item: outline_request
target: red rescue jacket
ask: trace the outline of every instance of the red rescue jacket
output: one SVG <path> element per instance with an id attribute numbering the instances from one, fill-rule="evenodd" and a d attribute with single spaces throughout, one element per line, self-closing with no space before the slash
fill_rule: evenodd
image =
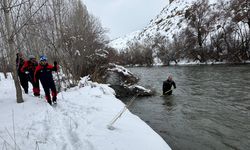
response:
<path id="1" fill-rule="evenodd" d="M 24 60 L 24 64 L 21 69 L 21 72 L 29 71 L 31 73 L 29 74 L 34 74 L 36 68 L 38 64 L 37 61 L 33 62 L 29 60 L 25 61 Z"/>
<path id="2" fill-rule="evenodd" d="M 53 66 L 47 63 L 45 65 L 41 65 L 39 64 L 36 68 L 34 75 L 34 81 L 37 82 L 38 82 L 39 78 L 42 83 L 43 84 L 47 83 L 48 85 L 50 82 L 54 82 L 52 74 L 52 71 L 56 71 L 58 70 L 58 66 Z"/>

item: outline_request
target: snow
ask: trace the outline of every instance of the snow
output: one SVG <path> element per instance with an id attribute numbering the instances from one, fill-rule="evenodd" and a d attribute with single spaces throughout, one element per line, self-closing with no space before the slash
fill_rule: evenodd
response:
<path id="1" fill-rule="evenodd" d="M 66 92 L 58 94 L 58 103 L 56 107 L 52 107 L 43 99 L 24 94 L 24 103 L 16 103 L 15 96 L 15 92 L 13 80 L 4 78 L 2 74 L 0 74 L 1 78 L 0 85 L 0 118 L 1 122 L 0 127 L 0 146 L 2 149 L 33 150 L 91 150 L 152 150 L 166 150 L 170 149 L 167 143 L 143 121 L 138 117 L 134 115 L 128 110 L 113 124 L 114 130 L 110 130 L 106 127 L 114 117 L 125 105 L 119 100 L 115 98 L 113 89 L 109 88 L 107 85 L 95 83 L 88 80 L 88 77 L 84 77 L 79 84 L 79 86 L 70 89 Z M 31 87 L 29 92 L 31 93 Z"/>
<path id="2" fill-rule="evenodd" d="M 132 73 L 127 69 L 122 66 L 111 63 L 109 64 L 112 66 L 114 66 L 114 68 L 109 68 L 108 70 L 112 71 L 116 71 L 123 74 L 125 76 L 133 76 L 133 73 Z"/>
<path id="3" fill-rule="evenodd" d="M 139 85 L 133 85 L 128 87 L 132 89 L 136 88 L 142 90 L 140 91 L 145 91 L 145 92 L 149 93 L 153 92 L 149 89 L 147 89 Z"/>
<path id="4" fill-rule="evenodd" d="M 170 65 L 187 66 L 185 65 L 206 65 L 221 64 L 226 64 L 226 62 L 217 62 L 213 61 L 201 62 L 197 60 L 196 61 L 184 59 L 182 60 L 180 60 L 177 64 L 174 62 L 170 62 Z"/>
<path id="5" fill-rule="evenodd" d="M 141 31 L 139 30 L 140 31 L 135 31 L 129 34 L 122 37 L 123 38 L 118 38 L 113 40 L 109 43 L 109 47 L 110 46 L 117 49 L 119 52 L 119 50 L 123 50 L 127 48 L 128 48 L 128 42 L 134 40 L 135 37 L 138 36 Z"/>
<path id="6" fill-rule="evenodd" d="M 110 42 L 110 46 L 116 49 L 120 52 L 125 49 L 129 47 L 127 43 L 132 43 L 137 41 L 143 43 L 145 39 L 149 38 L 149 36 L 152 40 L 156 35 L 160 35 L 171 41 L 172 41 L 174 36 L 179 34 L 182 31 L 187 28 L 188 24 L 187 20 L 185 18 L 185 14 L 186 10 L 190 8 L 193 4 L 195 2 L 197 2 L 197 0 L 174 0 L 171 4 L 167 5 L 155 18 L 150 21 L 148 25 L 146 25 L 144 29 L 140 31 L 137 31 L 122 37 L 116 39 Z M 224 24 L 228 24 L 231 22 L 230 18 L 224 18 L 217 22 L 214 26 L 214 28 L 218 25 Z M 217 10 L 216 6 L 221 4 L 218 1 L 214 0 L 209 0 L 209 5 L 212 6 L 211 9 L 219 11 L 220 10 Z M 211 33 L 207 36 L 209 37 L 215 34 L 216 30 L 209 32 Z M 242 24 L 244 25 L 239 25 L 242 27 L 247 26 L 247 24 Z M 230 0 L 224 0 L 225 3 L 229 1 Z M 209 43 L 209 39 L 207 42 Z M 222 12 L 217 12 L 220 13 Z"/>
<path id="7" fill-rule="evenodd" d="M 153 18 L 150 23 L 141 31 L 132 32 L 126 36 L 118 38 L 110 42 L 110 46 L 118 50 L 118 51 L 122 51 L 128 47 L 127 43 L 129 42 L 133 42 L 137 40 L 141 42 L 148 37 L 153 37 L 159 33 L 162 35 L 166 36 L 168 39 L 172 39 L 172 36 L 187 26 L 187 23 L 184 21 L 179 21 L 184 18 L 183 17 L 183 12 L 190 7 L 191 5 L 195 0 L 178 0 L 174 1 L 169 5 L 164 8 L 159 15 L 156 16 L 154 20 Z M 182 12 L 181 14 L 177 15 L 180 12 Z"/>

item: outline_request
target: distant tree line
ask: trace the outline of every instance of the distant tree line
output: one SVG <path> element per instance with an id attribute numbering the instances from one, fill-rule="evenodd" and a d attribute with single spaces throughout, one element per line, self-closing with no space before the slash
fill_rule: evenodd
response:
<path id="1" fill-rule="evenodd" d="M 127 65 L 144 65 L 149 66 L 153 64 L 155 58 L 159 58 L 163 64 L 168 65 L 171 61 L 177 63 L 181 60 L 185 59 L 186 60 L 204 62 L 210 61 L 225 62 L 234 62 L 232 63 L 244 62 L 250 59 L 250 0 L 232 0 L 228 2 L 221 0 L 215 5 L 209 5 L 208 0 L 200 0 L 192 4 L 190 8 L 185 11 L 184 15 L 184 19 L 187 23 L 187 27 L 176 34 L 173 34 L 171 40 L 160 34 L 154 36 L 154 38 L 150 37 L 147 38 L 143 41 L 138 41 L 132 44 L 128 44 L 128 48 L 118 54 L 120 64 Z"/>

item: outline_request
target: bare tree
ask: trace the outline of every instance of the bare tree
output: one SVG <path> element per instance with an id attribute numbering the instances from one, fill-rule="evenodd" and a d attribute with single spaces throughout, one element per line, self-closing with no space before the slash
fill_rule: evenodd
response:
<path id="1" fill-rule="evenodd" d="M 14 39 L 14 35 L 12 30 L 11 27 L 12 26 L 11 21 L 10 12 L 11 8 L 9 4 L 10 4 L 7 0 L 3 0 L 3 7 L 5 18 L 5 25 L 8 37 L 8 49 L 11 55 L 10 56 L 10 62 L 11 66 L 12 74 L 14 81 L 16 89 L 16 93 L 17 103 L 22 103 L 23 101 L 23 99 L 21 89 L 19 82 L 16 68 L 15 59 L 15 52 Z"/>
<path id="2" fill-rule="evenodd" d="M 1 53 L 1 71 L 3 71 L 5 79 L 7 79 L 8 66 L 7 53 L 6 48 L 7 50 L 6 46 L 7 45 L 3 43 L 7 43 L 7 36 L 5 34 L 4 25 L 2 21 L 1 23 L 0 31 L 0 35 L 2 38 L 0 40 L 1 40 L 0 43 L 1 47 L 0 45 L 1 49 L 0 48 Z M 1 15 L 1 11 L 0 13 Z"/>
<path id="3" fill-rule="evenodd" d="M 20 22 L 21 13 L 21 6 L 25 4 L 24 3 L 23 1 L 17 1 L 12 5 L 13 1 L 3 0 L 2 6 L 4 14 L 5 22 L 5 26 L 6 36 L 5 34 L 7 41 L 6 39 L 7 56 L 9 57 L 8 62 L 10 65 L 10 67 L 16 89 L 16 93 L 17 103 L 22 103 L 23 99 L 21 89 L 18 78 L 16 66 L 15 56 L 17 47 L 20 47 L 20 43 L 19 34 L 21 31 L 27 24 L 38 11 L 45 5 L 46 1 L 45 1 L 39 6 L 37 10 L 36 10 L 26 19 L 24 19 L 24 22 Z M 30 11 L 31 7 L 29 10 Z"/>
<path id="4" fill-rule="evenodd" d="M 206 52 L 203 46 L 204 46 L 204 42 L 206 41 L 208 35 L 212 29 L 214 27 L 212 26 L 215 22 L 215 21 L 214 17 L 210 15 L 211 11 L 210 7 L 211 7 L 208 2 L 208 0 L 199 0 L 192 5 L 191 8 L 186 11 L 185 16 L 188 20 L 188 24 L 189 26 L 188 30 L 190 30 L 189 34 L 190 33 L 193 33 L 192 37 L 196 37 L 197 41 L 199 47 L 194 48 L 198 50 L 195 51 L 199 52 L 199 54 L 196 58 L 202 62 L 207 61 L 205 60 Z"/>
<path id="5" fill-rule="evenodd" d="M 233 11 L 233 20 L 234 20 L 238 22 L 242 21 L 243 22 L 248 24 L 248 26 L 250 31 L 250 1 L 248 0 L 232 0 L 231 3 L 231 7 Z"/>
<path id="6" fill-rule="evenodd" d="M 249 27 L 247 23 L 247 18 L 244 12 L 247 10 L 245 7 L 243 7 L 246 1 L 235 1 L 233 0 L 229 3 L 225 3 L 224 1 L 220 1 L 220 2 L 217 8 L 216 13 L 221 21 L 217 23 L 217 28 L 215 33 L 211 38 L 211 45 L 215 47 L 217 51 L 217 58 L 220 57 L 220 59 L 226 60 L 232 62 L 242 62 L 245 60 L 249 59 Z"/>
<path id="7" fill-rule="evenodd" d="M 238 34 L 237 34 L 240 38 L 240 46 L 239 48 L 240 50 L 238 54 L 239 54 L 241 58 L 239 58 L 240 60 L 244 59 L 245 60 L 249 58 L 250 58 L 250 37 L 249 39 L 250 33 L 250 4 L 249 0 L 232 0 L 230 6 L 231 9 L 229 9 L 233 12 L 232 15 L 232 20 L 234 24 L 233 25 L 235 29 Z"/>

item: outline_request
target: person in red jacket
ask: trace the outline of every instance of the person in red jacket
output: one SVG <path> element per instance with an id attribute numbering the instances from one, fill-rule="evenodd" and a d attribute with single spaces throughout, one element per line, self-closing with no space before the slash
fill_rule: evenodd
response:
<path id="1" fill-rule="evenodd" d="M 23 68 L 24 62 L 24 58 L 22 53 L 20 52 L 16 54 L 16 67 L 20 82 L 21 85 L 24 90 L 24 91 L 27 95 L 28 91 L 28 79 L 27 75 L 23 72 L 21 70 L 22 66 Z"/>
<path id="2" fill-rule="evenodd" d="M 21 69 L 21 72 L 26 74 L 27 76 L 26 87 L 27 85 L 27 91 L 24 92 L 27 93 L 28 93 L 28 80 L 33 86 L 33 90 L 34 96 L 40 96 L 39 82 L 37 83 L 34 82 L 34 73 L 36 68 L 38 64 L 34 55 L 30 55 L 29 58 L 29 60 L 25 61 L 24 60 L 24 64 Z"/>
<path id="3" fill-rule="evenodd" d="M 53 71 L 57 71 L 58 69 L 57 62 L 55 61 L 53 66 L 47 62 L 47 58 L 46 56 L 42 56 L 41 55 L 39 64 L 36 68 L 35 73 L 35 82 L 39 82 L 39 80 L 40 80 L 44 90 L 47 102 L 51 105 L 52 105 L 52 102 L 55 104 L 57 103 L 57 93 L 55 83 L 53 79 L 52 72 Z M 52 95 L 52 101 L 51 100 L 50 91 L 51 89 Z"/>

